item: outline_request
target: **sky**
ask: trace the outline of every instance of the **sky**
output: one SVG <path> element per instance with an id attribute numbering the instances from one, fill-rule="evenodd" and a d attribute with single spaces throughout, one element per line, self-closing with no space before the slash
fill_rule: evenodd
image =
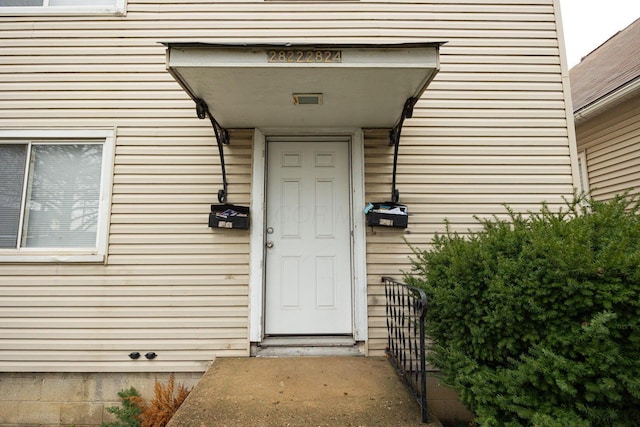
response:
<path id="1" fill-rule="evenodd" d="M 565 42 L 569 69 L 578 63 L 582 58 L 602 44 L 617 32 L 623 29 L 640 17 L 640 0 L 560 0 Z"/>

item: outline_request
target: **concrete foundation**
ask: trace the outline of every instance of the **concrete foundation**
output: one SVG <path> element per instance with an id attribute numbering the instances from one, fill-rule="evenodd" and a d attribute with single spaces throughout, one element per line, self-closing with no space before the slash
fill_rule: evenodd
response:
<path id="1" fill-rule="evenodd" d="M 427 377 L 427 401 L 429 410 L 440 420 L 447 426 L 469 425 L 469 423 L 474 417 L 467 407 L 460 402 L 458 394 L 454 390 L 442 385 L 437 377 L 432 375 Z"/>
<path id="2" fill-rule="evenodd" d="M 146 400 L 153 398 L 155 380 L 167 384 L 169 373 L 0 373 L 0 427 L 98 427 L 104 422 L 115 421 L 115 417 L 106 411 L 108 407 L 121 404 L 117 392 L 134 386 Z M 193 373 L 175 373 L 176 386 L 179 382 L 188 387 L 194 386 L 202 376 L 202 371 Z"/>
<path id="3" fill-rule="evenodd" d="M 0 427 L 100 427 L 102 423 L 116 421 L 115 417 L 105 409 L 121 403 L 117 394 L 120 390 L 127 389 L 133 386 L 148 400 L 153 397 L 155 380 L 167 384 L 169 373 L 0 373 Z M 436 378 L 430 377 L 427 383 L 428 406 L 431 412 L 446 425 L 458 425 L 471 419 L 472 415 L 460 402 L 455 392 L 448 388 L 440 385 Z M 195 371 L 194 373 L 175 373 L 175 381 L 191 388 L 200 380 L 204 373 Z M 260 375 L 254 373 L 253 378 Z M 392 378 L 397 381 L 394 374 Z"/>

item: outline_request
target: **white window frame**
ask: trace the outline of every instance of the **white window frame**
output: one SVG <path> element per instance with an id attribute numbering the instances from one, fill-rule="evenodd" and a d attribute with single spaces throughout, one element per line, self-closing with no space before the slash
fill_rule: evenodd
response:
<path id="1" fill-rule="evenodd" d="M 100 6 L 92 5 L 90 0 L 87 0 L 87 5 L 83 6 L 48 6 L 49 0 L 44 0 L 44 6 L 0 6 L 0 16 L 31 15 L 93 15 L 95 14 L 124 16 L 126 13 L 127 0 L 116 0 L 115 5 L 111 6 Z"/>
<path id="2" fill-rule="evenodd" d="M 588 173 L 587 159 L 586 150 L 582 150 L 582 151 L 578 153 L 578 164 L 579 174 L 580 192 L 587 194 L 590 194 L 590 189 Z"/>
<path id="3" fill-rule="evenodd" d="M 57 262 L 82 262 L 103 263 L 106 259 L 109 220 L 110 214 L 116 129 L 82 129 L 0 130 L 0 141 L 8 143 L 35 140 L 39 142 L 50 140 L 62 141 L 73 143 L 75 139 L 82 143 L 90 140 L 103 143 L 98 220 L 96 236 L 96 246 L 92 248 L 28 248 L 22 247 L 13 249 L 9 248 L 0 249 L 0 262 Z"/>

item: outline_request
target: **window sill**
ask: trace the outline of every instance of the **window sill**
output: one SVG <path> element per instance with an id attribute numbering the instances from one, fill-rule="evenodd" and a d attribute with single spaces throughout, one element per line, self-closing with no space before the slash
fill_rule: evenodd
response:
<path id="1" fill-rule="evenodd" d="M 104 263 L 105 259 L 104 254 L 90 253 L 67 253 L 69 254 L 59 253 L 55 254 L 49 253 L 31 253 L 0 253 L 0 263 Z"/>
<path id="2" fill-rule="evenodd" d="M 24 7 L 0 7 L 0 16 L 57 16 L 80 15 L 102 15 L 125 16 L 126 12 L 125 8 L 117 6 L 58 6 L 52 6 L 44 7 L 40 6 Z"/>

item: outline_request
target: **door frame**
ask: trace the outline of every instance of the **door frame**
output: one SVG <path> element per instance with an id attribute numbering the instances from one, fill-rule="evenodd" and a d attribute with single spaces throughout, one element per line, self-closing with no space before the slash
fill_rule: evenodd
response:
<path id="1" fill-rule="evenodd" d="M 366 243 L 366 226 L 364 216 L 360 214 L 364 206 L 364 136 L 361 129 L 295 129 L 254 129 L 252 157 L 253 161 L 252 172 L 250 252 L 249 303 L 249 338 L 251 343 L 260 343 L 264 337 L 264 321 L 266 216 L 266 137 L 287 136 L 299 136 L 308 139 L 325 136 L 350 136 L 350 174 L 352 245 L 351 249 L 352 269 L 351 285 L 352 289 L 352 305 L 353 337 L 355 341 L 366 342 L 368 337 L 367 304 Z"/>

